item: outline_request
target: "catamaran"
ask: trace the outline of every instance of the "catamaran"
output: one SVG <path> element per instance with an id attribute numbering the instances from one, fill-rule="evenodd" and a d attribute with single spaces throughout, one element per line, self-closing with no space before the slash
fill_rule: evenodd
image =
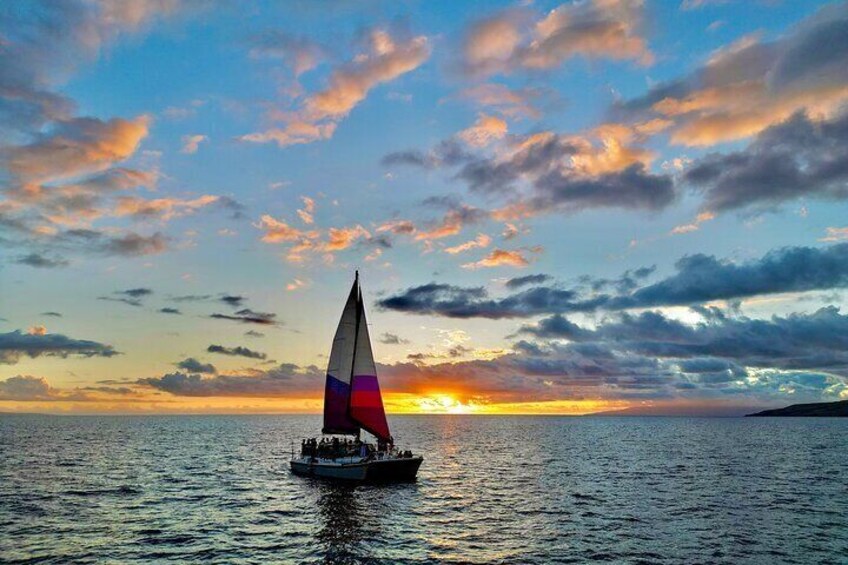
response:
<path id="1" fill-rule="evenodd" d="M 424 458 L 397 449 L 389 429 L 382 400 L 367 324 L 357 271 L 335 335 L 330 354 L 325 388 L 322 439 L 303 440 L 299 454 L 293 452 L 290 464 L 294 474 L 328 478 L 364 481 L 413 481 Z M 359 438 L 362 429 L 377 438 L 376 444 L 364 442 Z"/>

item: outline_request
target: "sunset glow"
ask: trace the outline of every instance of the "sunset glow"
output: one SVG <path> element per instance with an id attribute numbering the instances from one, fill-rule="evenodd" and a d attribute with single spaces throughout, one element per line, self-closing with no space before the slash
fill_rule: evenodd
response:
<path id="1" fill-rule="evenodd" d="M 334 332 L 355 271 L 359 271 L 379 384 L 389 413 L 439 414 L 744 413 L 751 408 L 848 399 L 848 251 L 845 162 L 848 158 L 848 58 L 829 37 L 848 37 L 848 4 L 841 2 L 564 1 L 471 3 L 368 2 L 368 9 L 344 3 L 258 2 L 243 10 L 237 2 L 10 1 L 0 24 L 0 198 L 0 411 L 80 413 L 320 413 Z"/>

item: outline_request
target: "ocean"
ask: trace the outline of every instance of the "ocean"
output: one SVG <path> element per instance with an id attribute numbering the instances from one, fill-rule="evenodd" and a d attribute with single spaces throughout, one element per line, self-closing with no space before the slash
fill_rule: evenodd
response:
<path id="1" fill-rule="evenodd" d="M 319 416 L 225 416 L 77 417 L 0 415 L 0 563 L 518 563 L 848 563 L 848 419 L 806 419 L 423 416 L 389 416 L 399 446 L 423 453 L 425 458 L 417 483 L 385 486 L 351 486 L 292 476 L 287 467 L 291 447 L 320 428 Z"/>

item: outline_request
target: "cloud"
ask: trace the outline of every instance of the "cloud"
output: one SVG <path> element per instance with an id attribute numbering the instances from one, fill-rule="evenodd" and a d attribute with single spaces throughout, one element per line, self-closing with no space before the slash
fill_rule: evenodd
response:
<path id="1" fill-rule="evenodd" d="M 225 294 L 220 297 L 219 301 L 233 307 L 240 307 L 245 300 L 245 296 L 233 295 L 229 295 Z"/>
<path id="2" fill-rule="evenodd" d="M 164 307 L 160 309 L 159 308 L 158 312 L 163 314 L 176 315 L 181 315 L 182 313 L 179 309 L 171 307 Z"/>
<path id="3" fill-rule="evenodd" d="M 656 282 L 647 284 L 640 281 L 652 273 L 654 268 L 645 268 L 627 272 L 618 280 L 597 280 L 589 291 L 578 288 L 565 289 L 552 286 L 538 286 L 500 298 L 492 298 L 484 287 L 464 287 L 434 283 L 413 287 L 376 301 L 379 308 L 415 314 L 433 315 L 454 318 L 482 318 L 495 319 L 604 310 L 612 311 L 652 307 L 699 304 L 717 300 L 733 300 L 782 293 L 848 288 L 848 242 L 823 248 L 789 247 L 772 250 L 760 258 L 743 263 L 735 263 L 700 254 L 684 256 L 675 265 L 676 272 Z M 596 293 L 610 284 L 616 288 L 618 294 Z"/>
<path id="4" fill-rule="evenodd" d="M 304 205 L 303 209 L 298 209 L 297 213 L 303 223 L 309 225 L 313 224 L 314 222 L 315 201 L 311 198 L 304 196 L 301 197 Z"/>
<path id="5" fill-rule="evenodd" d="M 213 344 L 207 347 L 207 352 L 212 353 L 216 353 L 231 356 L 239 356 L 254 359 L 264 360 L 267 356 L 265 353 L 254 351 L 242 346 L 228 347 Z"/>
<path id="6" fill-rule="evenodd" d="M 848 240 L 848 227 L 836 228 L 838 227 L 826 227 L 826 233 L 827 235 L 819 240 L 823 242 L 835 242 L 844 241 Z"/>
<path id="7" fill-rule="evenodd" d="M 464 89 L 459 93 L 460 97 L 471 101 L 478 106 L 492 110 L 510 118 L 526 117 L 531 118 L 538 118 L 541 114 L 535 105 L 545 94 L 543 90 L 533 88 L 511 89 L 503 84 L 493 83 L 483 83 Z"/>
<path id="8" fill-rule="evenodd" d="M 244 323 L 249 323 L 263 325 L 275 325 L 280 323 L 276 321 L 276 314 L 272 313 L 258 312 L 248 309 L 243 309 L 236 312 L 232 315 L 228 315 L 217 313 L 210 314 L 210 318 L 237 321 Z"/>
<path id="9" fill-rule="evenodd" d="M 809 314 L 793 314 L 783 317 L 774 315 L 771 319 L 730 318 L 715 310 L 708 318 L 693 325 L 669 318 L 660 313 L 649 311 L 637 315 L 625 314 L 605 321 L 594 330 L 583 329 L 561 316 L 555 315 L 536 324 L 522 326 L 520 332 L 543 338 L 566 339 L 579 342 L 596 342 L 623 351 L 665 359 L 689 360 L 678 364 L 684 373 L 713 373 L 711 382 L 716 382 L 720 375 L 727 381 L 748 375 L 741 367 L 758 367 L 787 370 L 822 370 L 848 377 L 848 357 L 846 353 L 848 317 L 840 314 L 838 308 L 830 306 Z M 728 372 L 728 362 L 732 362 L 737 369 Z"/>
<path id="10" fill-rule="evenodd" d="M 642 1 L 604 0 L 593 0 L 587 2 L 563 4 L 541 17 L 528 9 L 510 9 L 474 23 L 466 33 L 463 48 L 463 70 L 474 75 L 488 75 L 496 73 L 509 73 L 521 70 L 544 70 L 556 68 L 569 59 L 579 56 L 589 59 L 633 60 L 645 65 L 653 63 L 653 57 L 640 33 L 643 8 Z"/>
<path id="11" fill-rule="evenodd" d="M 217 373 L 217 369 L 211 364 L 206 364 L 201 362 L 194 358 L 188 358 L 174 364 L 179 368 L 192 373 L 197 373 L 212 374 Z"/>
<path id="12" fill-rule="evenodd" d="M 164 198 L 150 200 L 138 197 L 128 196 L 119 197 L 113 214 L 118 217 L 127 216 L 142 219 L 158 219 L 162 221 L 168 221 L 173 218 L 193 213 L 198 210 L 213 205 L 218 204 L 233 210 L 233 203 L 239 210 L 242 206 L 231 199 L 227 202 L 222 202 L 222 196 L 204 195 L 194 199 Z"/>
<path id="13" fill-rule="evenodd" d="M 59 268 L 68 266 L 70 263 L 66 260 L 57 257 L 53 258 L 48 256 L 36 253 L 30 253 L 19 257 L 13 262 L 20 264 L 38 268 Z"/>
<path id="14" fill-rule="evenodd" d="M 410 343 L 409 340 L 401 338 L 396 334 L 385 332 L 379 338 L 380 343 L 391 345 L 395 345 L 406 344 Z"/>
<path id="15" fill-rule="evenodd" d="M 301 395 L 312 397 L 320 393 L 325 375 L 315 366 L 301 367 L 291 364 L 282 364 L 269 370 L 249 370 L 242 374 L 232 375 L 218 374 L 211 377 L 204 377 L 199 374 L 178 372 L 156 377 L 139 379 L 137 383 L 178 396 L 197 397 L 243 397 L 262 398 L 291 397 Z"/>
<path id="16" fill-rule="evenodd" d="M 541 284 L 552 280 L 552 276 L 545 274 L 535 274 L 512 278 L 506 281 L 505 286 L 511 290 L 517 289 L 525 286 Z"/>
<path id="17" fill-rule="evenodd" d="M 105 296 L 98 297 L 98 300 L 121 302 L 135 307 L 139 307 L 143 306 L 142 299 L 154 293 L 151 289 L 145 288 L 134 288 L 121 291 L 116 291 L 113 293 L 119 297 Z"/>
<path id="18" fill-rule="evenodd" d="M 248 330 L 244 335 L 248 337 L 259 338 L 264 337 L 265 334 L 260 333 L 253 330 Z"/>
<path id="19" fill-rule="evenodd" d="M 495 249 L 485 257 L 479 261 L 462 265 L 465 269 L 476 269 L 490 267 L 508 266 L 522 268 L 529 265 L 529 261 L 521 251 L 517 250 L 511 250 Z"/>
<path id="20" fill-rule="evenodd" d="M 40 314 L 44 316 L 55 317 L 59 318 L 63 317 L 61 313 L 53 311 L 48 311 L 47 312 L 43 312 Z"/>
<path id="21" fill-rule="evenodd" d="M 103 171 L 133 154 L 141 141 L 148 134 L 149 118 L 141 116 L 131 120 L 116 118 L 106 121 L 95 118 L 76 118 L 58 123 L 51 133 L 30 144 L 9 147 L 3 150 L 3 164 L 24 190 L 32 192 L 40 192 L 44 183 L 66 180 L 79 175 Z"/>
<path id="22" fill-rule="evenodd" d="M 34 401 L 60 401 L 65 400 L 82 401 L 91 400 L 84 393 L 77 391 L 64 391 L 50 386 L 47 380 L 41 377 L 18 375 L 0 381 L 0 400 L 7 401 L 27 402 Z"/>
<path id="23" fill-rule="evenodd" d="M 181 138 L 182 144 L 181 153 L 188 154 L 192 154 L 196 153 L 201 142 L 208 141 L 208 137 L 206 135 L 196 134 L 194 135 L 186 135 Z"/>
<path id="24" fill-rule="evenodd" d="M 491 238 L 484 234 L 478 234 L 478 236 L 473 240 L 451 247 L 445 248 L 443 252 L 450 254 L 458 254 L 472 249 L 488 247 L 491 243 Z"/>
<path id="25" fill-rule="evenodd" d="M 683 175 L 685 179 L 704 193 L 703 210 L 710 212 L 722 212 L 746 208 L 767 209 L 801 197 L 840 200 L 848 198 L 848 167 L 843 166 L 848 159 L 848 112 L 831 120 L 814 121 L 800 112 L 786 121 L 765 129 L 744 149 L 724 154 L 713 153 L 694 162 Z"/>
<path id="26" fill-rule="evenodd" d="M 638 210 L 657 211 L 664 209 L 675 200 L 677 193 L 671 176 L 651 173 L 648 168 L 654 157 L 653 153 L 636 145 L 649 132 L 665 126 L 660 122 L 645 122 L 636 125 L 604 124 L 583 135 L 561 135 L 548 131 L 525 135 L 511 135 L 506 137 L 500 150 L 492 156 L 474 156 L 450 148 L 450 158 L 443 158 L 444 147 L 454 147 L 444 142 L 427 154 L 411 151 L 389 154 L 383 158 L 383 164 L 402 164 L 427 168 L 459 166 L 454 178 L 465 182 L 471 192 L 490 197 L 508 197 L 511 203 L 493 214 L 496 219 L 510 220 L 542 213 L 559 212 L 575 212 L 588 209 L 613 207 Z"/>
<path id="27" fill-rule="evenodd" d="M 323 48 L 307 38 L 295 36 L 280 30 L 267 30 L 247 38 L 251 57 L 258 58 L 266 57 L 273 58 L 279 58 L 285 60 L 292 69 L 296 77 L 315 68 L 325 57 Z"/>
<path id="28" fill-rule="evenodd" d="M 705 146 L 750 137 L 804 109 L 814 115 L 827 117 L 839 109 L 848 98 L 848 51 L 845 38 L 848 34 L 848 4 L 834 3 L 823 7 L 811 16 L 798 23 L 786 34 L 772 41 L 764 41 L 757 35 L 747 36 L 713 54 L 705 64 L 688 76 L 657 85 L 642 97 L 616 104 L 612 114 L 621 116 L 656 117 L 672 120 L 675 124 L 671 131 L 671 143 L 693 146 Z"/>
<path id="29" fill-rule="evenodd" d="M 241 136 L 242 141 L 263 143 L 273 141 L 281 147 L 312 142 L 332 137 L 338 123 L 366 97 L 371 89 L 382 83 L 389 82 L 419 67 L 428 59 L 430 52 L 429 40 L 424 36 L 408 37 L 392 36 L 387 30 L 374 28 L 368 32 L 368 51 L 359 54 L 349 62 L 332 70 L 327 88 L 303 97 L 298 108 L 294 111 L 272 112 L 272 118 L 283 122 L 285 126 L 272 128 L 265 131 Z"/>
<path id="30" fill-rule="evenodd" d="M 440 222 L 425 230 L 420 230 L 415 234 L 414 239 L 418 241 L 422 241 L 440 239 L 459 234 L 466 225 L 479 222 L 486 218 L 488 214 L 484 211 L 471 206 L 462 204 L 458 205 L 449 204 L 451 207 Z"/>
<path id="31" fill-rule="evenodd" d="M 468 145 L 474 147 L 484 147 L 497 140 L 501 139 L 507 134 L 508 128 L 507 122 L 500 118 L 480 113 L 474 125 L 458 133 L 457 137 L 463 141 Z"/>
<path id="32" fill-rule="evenodd" d="M 16 364 L 23 355 L 34 359 L 41 356 L 53 356 L 65 358 L 72 355 L 87 357 L 110 357 L 118 354 L 112 346 L 93 341 L 70 338 L 61 334 L 37 333 L 23 333 L 19 331 L 0 334 L 0 363 L 7 364 Z"/>

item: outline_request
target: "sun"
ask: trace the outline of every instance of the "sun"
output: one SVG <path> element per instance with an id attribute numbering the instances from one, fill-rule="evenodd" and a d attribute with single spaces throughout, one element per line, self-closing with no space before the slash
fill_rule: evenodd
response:
<path id="1" fill-rule="evenodd" d="M 474 412 L 474 407 L 469 404 L 465 404 L 453 396 L 448 394 L 436 394 L 421 398 L 417 401 L 421 412 L 432 413 L 461 414 L 468 414 Z"/>

